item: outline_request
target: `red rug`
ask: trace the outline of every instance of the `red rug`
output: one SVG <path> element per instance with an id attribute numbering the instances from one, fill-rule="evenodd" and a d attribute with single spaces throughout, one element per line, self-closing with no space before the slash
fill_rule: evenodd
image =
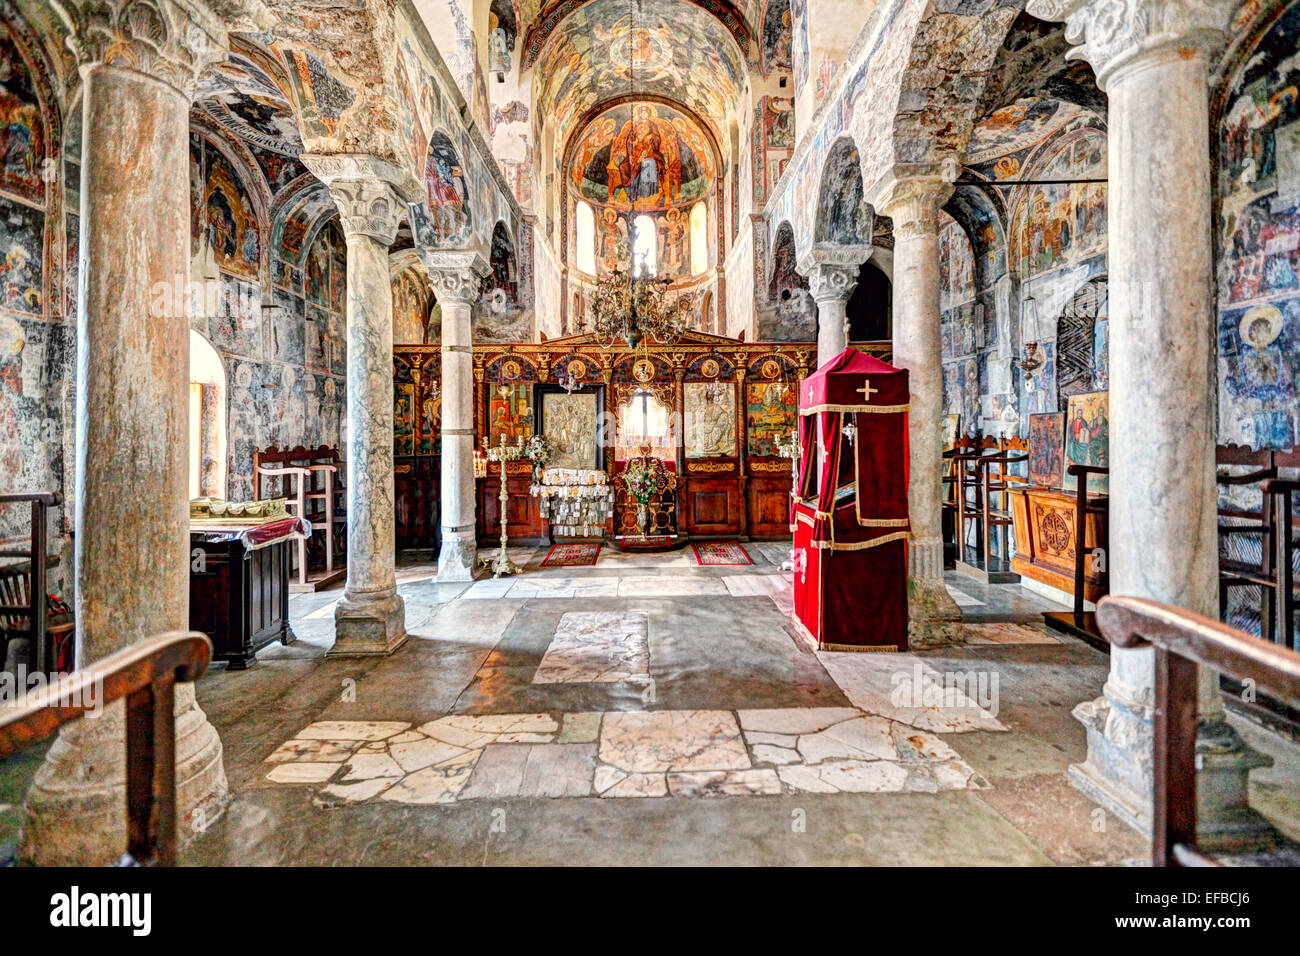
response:
<path id="1" fill-rule="evenodd" d="M 743 547 L 737 541 L 708 541 L 704 542 L 691 542 L 695 553 L 697 564 L 701 566 L 750 565 L 754 563 Z"/>
<path id="2" fill-rule="evenodd" d="M 619 539 L 619 545 L 624 551 L 641 550 L 664 550 L 671 542 L 671 536 L 661 535 L 642 537 L 629 535 Z"/>
<path id="3" fill-rule="evenodd" d="M 567 543 L 554 545 L 550 550 L 541 565 L 545 567 L 559 567 L 590 566 L 596 563 L 601 547 L 600 543 Z"/>

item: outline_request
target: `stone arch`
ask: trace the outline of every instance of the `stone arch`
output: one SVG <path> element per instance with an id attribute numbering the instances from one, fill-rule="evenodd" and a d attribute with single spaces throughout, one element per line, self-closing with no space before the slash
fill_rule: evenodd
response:
<path id="1" fill-rule="evenodd" d="M 776 229 L 772 243 L 771 261 L 768 270 L 769 281 L 768 296 L 771 300 L 790 299 L 788 295 L 783 297 L 781 293 L 799 289 L 807 290 L 809 286 L 807 278 L 798 272 L 796 265 L 796 246 L 793 228 L 788 221 L 782 221 Z"/>
<path id="2" fill-rule="evenodd" d="M 864 200 L 863 180 L 860 156 L 853 138 L 845 134 L 834 142 L 827 154 L 820 174 L 813 240 L 814 247 L 827 246 L 870 247 L 874 220 L 873 210 Z"/>
<path id="3" fill-rule="evenodd" d="M 1006 35 L 1025 4 L 1019 0 L 966 0 L 958 5 L 941 0 L 926 0 L 919 10 L 907 60 L 899 80 L 893 125 L 893 161 L 907 164 L 950 163 L 963 154 L 972 131 L 983 90 Z"/>
<path id="4" fill-rule="evenodd" d="M 1008 272 L 1009 266 L 1007 246 L 1007 212 L 1001 192 L 976 185 L 964 185 L 960 181 L 944 209 L 962 228 L 971 244 L 974 261 L 976 290 L 987 289 Z"/>
<path id="5" fill-rule="evenodd" d="M 473 237 L 473 205 L 461 157 L 448 132 L 436 128 L 430 138 L 424 174 L 424 194 L 420 203 L 411 206 L 412 233 L 421 245 L 431 248 L 461 248 Z"/>

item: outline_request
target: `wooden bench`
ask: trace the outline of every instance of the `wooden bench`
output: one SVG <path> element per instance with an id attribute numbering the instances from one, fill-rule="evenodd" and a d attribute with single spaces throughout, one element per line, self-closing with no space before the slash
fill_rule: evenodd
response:
<path id="1" fill-rule="evenodd" d="M 52 736 L 62 725 L 120 699 L 126 700 L 125 740 L 126 756 L 127 850 L 132 865 L 175 865 L 177 841 L 174 683 L 196 680 L 204 674 L 211 656 L 211 644 L 204 635 L 193 632 L 172 632 L 151 637 L 26 695 L 13 705 L 0 707 L 0 761 Z"/>

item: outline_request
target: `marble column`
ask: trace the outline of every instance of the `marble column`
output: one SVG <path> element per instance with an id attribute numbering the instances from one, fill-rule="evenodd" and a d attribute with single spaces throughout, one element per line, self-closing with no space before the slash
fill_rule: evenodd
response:
<path id="1" fill-rule="evenodd" d="M 402 195 L 410 192 L 410 183 L 400 170 L 375 157 L 352 155 L 303 155 L 304 165 L 327 185 L 339 212 L 347 246 L 346 350 L 347 453 L 347 573 L 344 593 L 335 610 L 336 641 L 328 653 L 333 656 L 369 656 L 389 654 L 406 640 L 403 601 L 396 591 L 393 447 L 392 306 L 388 253 L 407 208 Z"/>
<path id="2" fill-rule="evenodd" d="M 1110 347 L 1110 581 L 1113 594 L 1144 596 L 1217 618 L 1217 556 L 1214 394 L 1214 298 L 1208 97 L 1208 61 L 1236 4 L 1230 0 L 1144 0 L 1123 5 L 1097 0 L 1031 0 L 1028 11 L 1039 18 L 1066 21 L 1066 37 L 1093 66 L 1109 104 L 1108 196 Z M 1149 833 L 1151 819 L 1154 679 L 1152 651 L 1112 649 L 1109 677 L 1102 696 L 1075 709 L 1088 734 L 1088 758 L 1069 772 L 1076 787 L 1138 829 Z M 1205 844 L 1252 845 L 1272 836 L 1262 819 L 1245 805 L 1248 770 L 1268 761 L 1248 750 L 1224 720 L 1214 673 L 1202 673 L 1198 743 L 1198 827 Z"/>
<path id="3" fill-rule="evenodd" d="M 425 251 L 421 256 L 429 273 L 437 301 L 442 306 L 442 369 L 441 544 L 437 581 L 472 581 L 475 568 L 476 549 L 475 530 L 476 499 L 473 466 L 474 438 L 474 375 L 472 345 L 473 304 L 477 299 L 482 278 L 488 274 L 488 264 L 478 253 Z"/>
<path id="4" fill-rule="evenodd" d="M 816 249 L 799 260 L 798 270 L 809 277 L 810 291 L 818 308 L 817 363 L 820 367 L 843 351 L 848 346 L 848 320 L 846 314 L 846 306 L 856 288 L 861 265 L 871 256 L 871 248 L 852 247 L 831 250 Z"/>
<path id="5" fill-rule="evenodd" d="M 894 239 L 893 276 L 893 365 L 909 370 L 909 513 L 911 528 L 908 556 L 909 644 L 917 647 L 961 641 L 960 611 L 944 585 L 941 499 L 943 406 L 940 325 L 938 215 L 952 188 L 949 179 L 936 174 L 903 174 L 893 176 L 885 186 L 878 209 L 892 218 Z"/>
<path id="6" fill-rule="evenodd" d="M 90 671 L 100 659 L 158 632 L 189 629 L 188 455 L 189 110 L 201 69 L 218 58 L 223 29 L 200 5 L 160 7 L 161 22 L 125 14 L 113 3 L 72 3 L 66 9 L 74 25 L 72 48 L 80 60 L 83 124 L 77 346 L 75 480 L 75 601 L 78 664 Z M 104 865 L 126 851 L 124 713 L 120 703 L 62 729 L 27 795 L 21 856 L 37 865 Z M 221 741 L 196 702 L 193 683 L 177 685 L 175 745 L 179 835 L 183 842 L 222 813 L 228 795 Z"/>

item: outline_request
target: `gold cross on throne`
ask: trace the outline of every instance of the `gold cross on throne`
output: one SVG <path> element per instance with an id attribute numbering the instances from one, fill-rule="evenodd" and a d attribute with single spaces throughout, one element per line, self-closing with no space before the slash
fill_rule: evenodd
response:
<path id="1" fill-rule="evenodd" d="M 880 390 L 871 387 L 869 379 L 864 379 L 864 386 L 854 391 L 863 395 L 865 402 L 869 403 L 872 395 L 878 392 Z"/>

